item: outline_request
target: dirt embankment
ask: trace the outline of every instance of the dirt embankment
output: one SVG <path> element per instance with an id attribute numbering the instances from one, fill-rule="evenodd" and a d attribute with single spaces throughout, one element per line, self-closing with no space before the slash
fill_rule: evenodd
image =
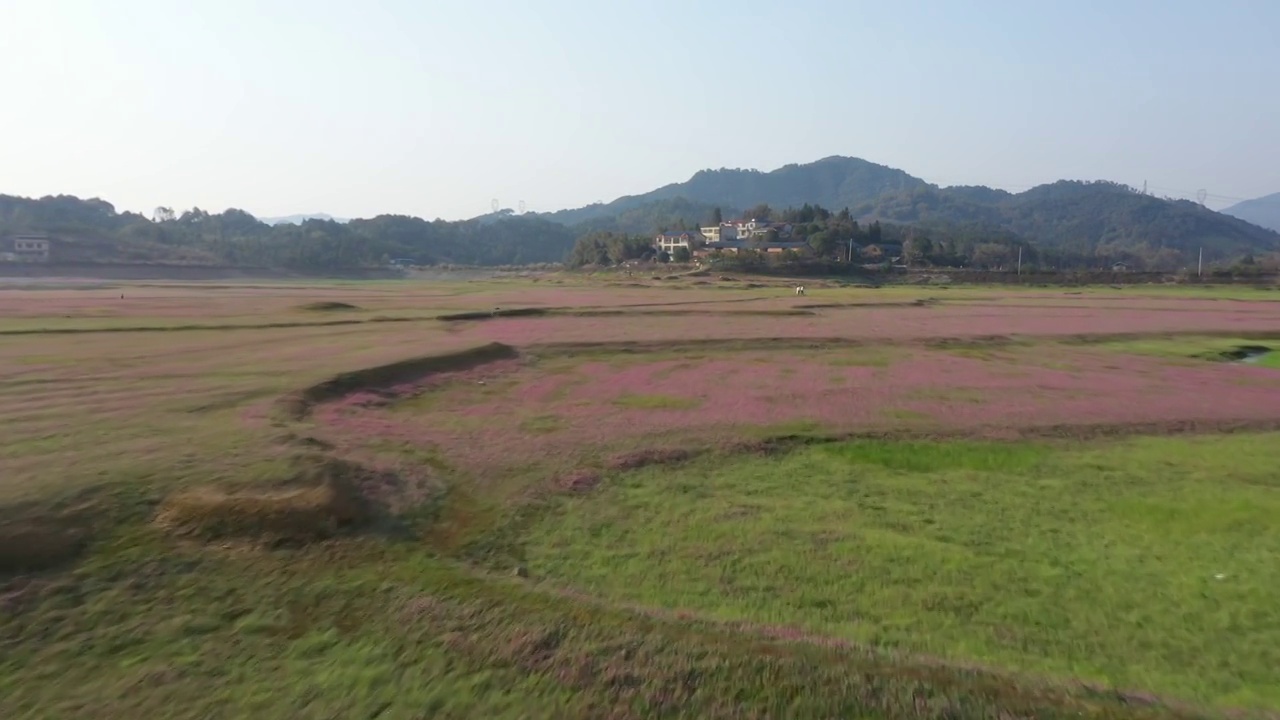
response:
<path id="1" fill-rule="evenodd" d="M 1201 277 L 1181 277 L 1174 273 L 1135 271 L 1026 272 L 934 269 L 885 274 L 886 280 L 911 283 L 960 284 L 988 284 L 1066 286 L 1123 285 L 1176 283 L 1181 284 L 1231 284 L 1275 286 L 1280 278 L 1274 275 L 1236 275 L 1229 273 L 1207 273 Z"/>
<path id="2" fill-rule="evenodd" d="M 180 280 L 279 279 L 313 277 L 332 277 L 350 279 L 392 279 L 404 276 L 399 270 L 376 268 L 305 274 L 275 268 L 207 265 L 105 263 L 70 262 L 42 263 L 16 263 L 0 262 L 0 278 L 122 280 Z"/>
<path id="3" fill-rule="evenodd" d="M 289 418 L 300 419 L 306 417 L 316 405 L 359 391 L 382 391 L 404 383 L 415 381 L 431 373 L 461 370 L 497 360 L 515 358 L 519 354 L 515 348 L 501 343 L 490 344 L 453 353 L 415 358 L 339 374 L 281 398 L 280 407 Z"/>

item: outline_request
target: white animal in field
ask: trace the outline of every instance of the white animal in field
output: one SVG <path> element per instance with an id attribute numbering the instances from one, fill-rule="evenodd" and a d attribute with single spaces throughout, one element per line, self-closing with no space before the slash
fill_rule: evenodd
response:
<path id="1" fill-rule="evenodd" d="M 795 295 L 800 296 L 805 295 L 805 290 L 804 286 L 796 286 L 795 291 Z"/>

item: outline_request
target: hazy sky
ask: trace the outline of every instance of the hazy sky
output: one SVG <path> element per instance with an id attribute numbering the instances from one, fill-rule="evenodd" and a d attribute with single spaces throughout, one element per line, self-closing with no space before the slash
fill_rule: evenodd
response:
<path id="1" fill-rule="evenodd" d="M 987 184 L 1015 190 L 1057 179 L 1111 179 L 1178 196 L 1209 189 L 1212 207 L 1280 190 L 1280 0 L 643 0 L 0 0 L 0 194 L 100 196 L 122 209 L 240 207 L 260 216 L 320 211 L 347 217 L 393 212 L 454 219 L 487 212 L 492 198 L 542 212 L 642 192 L 710 167 L 773 168 L 839 153 L 890 165 L 939 184 Z"/>

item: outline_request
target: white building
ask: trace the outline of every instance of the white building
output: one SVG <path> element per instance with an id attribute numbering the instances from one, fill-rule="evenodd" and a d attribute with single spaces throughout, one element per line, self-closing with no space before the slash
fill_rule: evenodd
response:
<path id="1" fill-rule="evenodd" d="M 684 248 L 692 251 L 695 244 L 703 240 L 701 233 L 690 231 L 674 231 L 662 233 L 655 238 L 655 247 L 662 252 L 673 254 L 677 248 Z"/>
<path id="2" fill-rule="evenodd" d="M 49 260 L 50 252 L 50 240 L 44 235 L 18 235 L 13 238 L 13 253 L 20 261 L 31 262 L 45 262 Z"/>
<path id="3" fill-rule="evenodd" d="M 730 240 L 736 240 L 738 236 L 737 226 L 731 222 L 723 222 L 718 225 L 704 227 L 700 228 L 700 232 L 707 241 L 712 243 Z"/>
<path id="4" fill-rule="evenodd" d="M 780 237 L 786 237 L 790 235 L 793 229 L 791 223 L 771 222 L 758 220 L 754 219 L 737 221 L 733 224 L 736 230 L 736 239 L 748 240 L 753 237 L 763 236 L 770 230 L 776 231 Z"/>

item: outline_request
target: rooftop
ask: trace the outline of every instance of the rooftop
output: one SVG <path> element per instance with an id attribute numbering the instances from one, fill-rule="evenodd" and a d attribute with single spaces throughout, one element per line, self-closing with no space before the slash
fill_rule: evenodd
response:
<path id="1" fill-rule="evenodd" d="M 807 243 L 803 241 L 781 241 L 765 243 L 763 242 L 754 242 L 746 240 L 724 240 L 706 244 L 706 248 L 710 250 L 721 249 L 750 249 L 755 248 L 768 249 L 772 248 L 791 249 L 807 248 Z"/>

